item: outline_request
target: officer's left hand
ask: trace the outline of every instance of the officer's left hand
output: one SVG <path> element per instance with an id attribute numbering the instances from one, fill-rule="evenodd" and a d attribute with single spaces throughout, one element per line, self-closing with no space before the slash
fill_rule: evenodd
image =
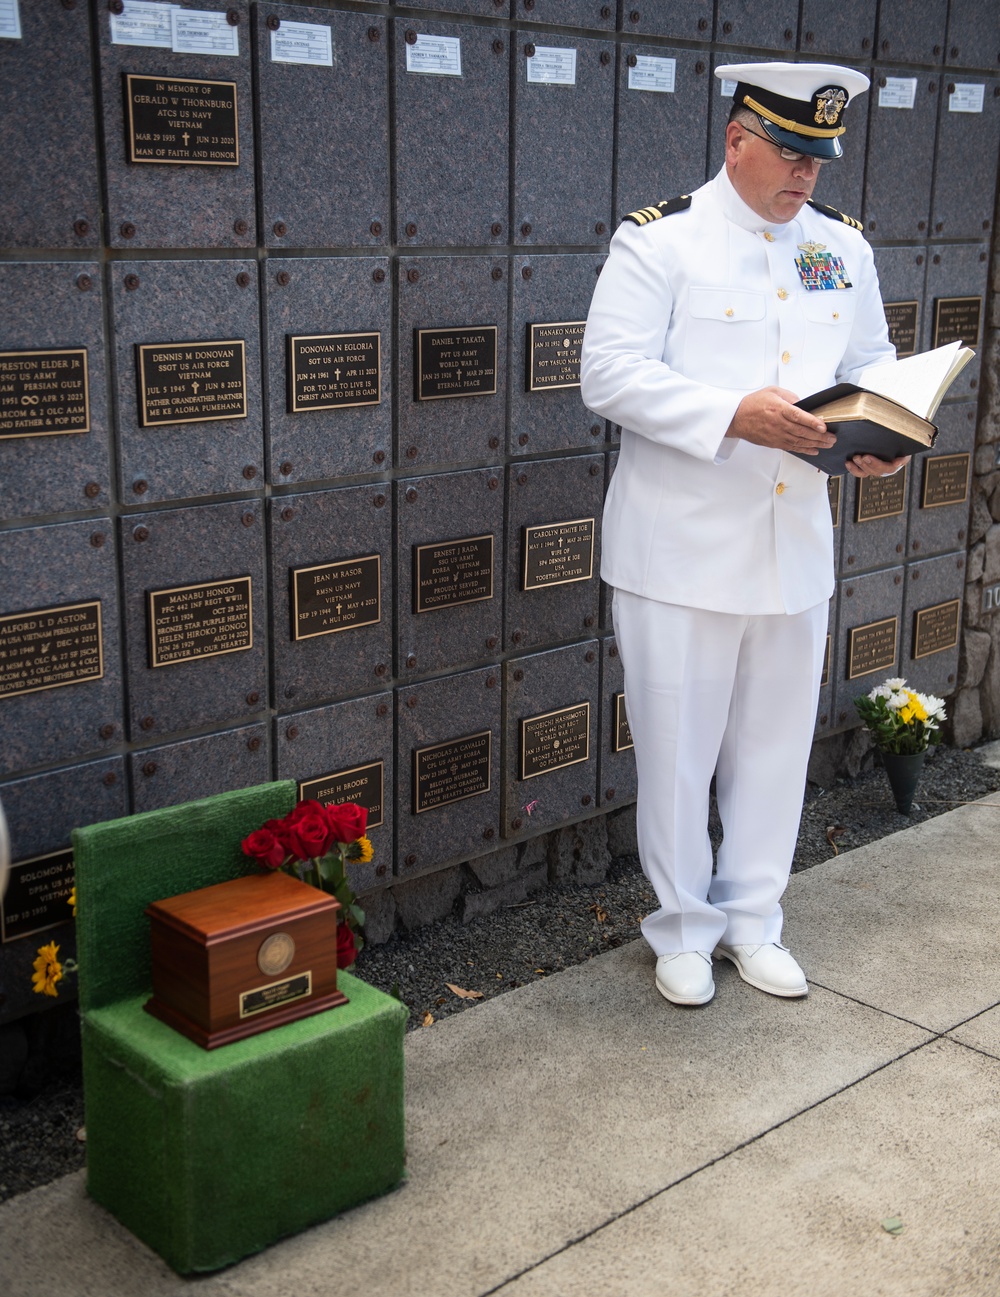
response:
<path id="1" fill-rule="evenodd" d="M 859 455 L 845 461 L 848 472 L 856 478 L 874 477 L 891 475 L 898 471 L 910 462 L 911 456 L 900 457 L 891 461 L 884 461 L 869 455 Z"/>

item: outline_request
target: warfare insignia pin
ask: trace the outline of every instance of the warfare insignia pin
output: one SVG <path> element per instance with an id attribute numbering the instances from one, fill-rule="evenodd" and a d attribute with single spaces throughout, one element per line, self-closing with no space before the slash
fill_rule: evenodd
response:
<path id="1" fill-rule="evenodd" d="M 818 255 L 826 250 L 826 245 L 815 242 L 810 242 L 797 245 L 798 249 L 813 256 Z"/>
<path id="2" fill-rule="evenodd" d="M 816 93 L 816 109 L 814 120 L 817 124 L 836 125 L 840 114 L 847 102 L 847 95 L 845 90 L 839 87 L 829 87 Z"/>

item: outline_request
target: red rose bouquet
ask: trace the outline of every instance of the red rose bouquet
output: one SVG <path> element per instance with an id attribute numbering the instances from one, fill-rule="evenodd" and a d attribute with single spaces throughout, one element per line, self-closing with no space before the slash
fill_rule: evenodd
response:
<path id="1" fill-rule="evenodd" d="M 363 945 L 360 929 L 365 917 L 347 880 L 346 869 L 348 862 L 366 862 L 372 859 L 372 846 L 365 834 L 367 810 L 353 803 L 325 806 L 316 800 L 299 802 L 282 820 L 271 820 L 243 840 L 242 850 L 266 870 L 281 869 L 333 895 L 342 904 L 341 921 L 338 928 L 337 955 L 338 968 L 350 968 Z"/>

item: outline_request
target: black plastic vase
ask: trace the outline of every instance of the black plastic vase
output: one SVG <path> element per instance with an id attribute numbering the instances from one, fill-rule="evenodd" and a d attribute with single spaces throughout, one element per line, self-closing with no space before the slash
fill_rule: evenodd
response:
<path id="1" fill-rule="evenodd" d="M 924 763 L 926 752 L 911 754 L 895 754 L 882 752 L 881 757 L 887 773 L 898 811 L 906 816 L 910 813 L 916 789 Z"/>

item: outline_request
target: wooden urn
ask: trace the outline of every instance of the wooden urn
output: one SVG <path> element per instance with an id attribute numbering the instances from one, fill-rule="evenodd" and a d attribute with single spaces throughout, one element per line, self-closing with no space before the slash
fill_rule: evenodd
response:
<path id="1" fill-rule="evenodd" d="M 337 924 L 340 905 L 333 897 L 280 871 L 237 878 L 153 903 L 144 911 L 150 917 L 153 994 L 144 1009 L 204 1048 L 211 1049 L 347 1002 L 347 997 L 337 989 Z"/>

